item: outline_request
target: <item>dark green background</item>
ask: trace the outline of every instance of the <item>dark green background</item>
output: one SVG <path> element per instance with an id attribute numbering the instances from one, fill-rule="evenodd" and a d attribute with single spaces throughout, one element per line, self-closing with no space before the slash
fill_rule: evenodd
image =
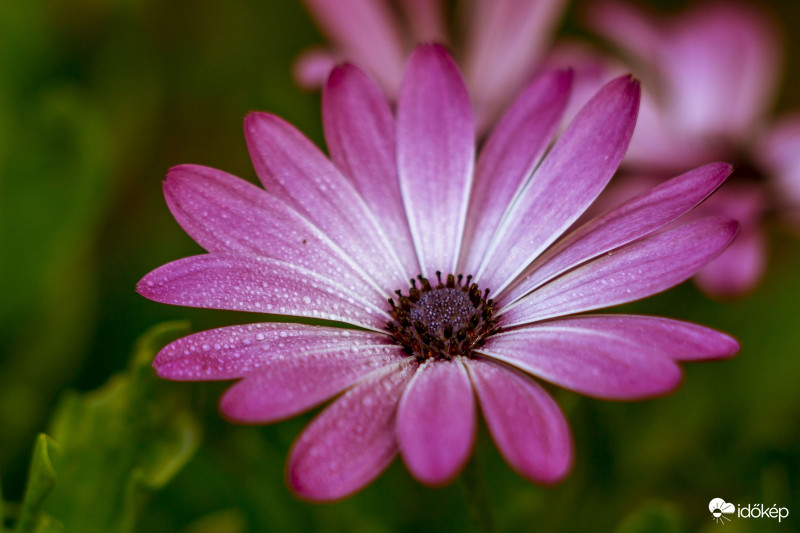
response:
<path id="1" fill-rule="evenodd" d="M 255 320 L 259 317 L 164 306 L 137 296 L 133 287 L 146 272 L 166 262 L 202 251 L 173 221 L 161 195 L 161 181 L 168 167 L 187 162 L 210 165 L 255 181 L 242 134 L 242 119 L 249 110 L 267 110 L 281 115 L 321 144 L 318 95 L 297 90 L 290 77 L 291 60 L 303 47 L 321 41 L 299 4 L 291 1 L 235 0 L 3 0 L 0 4 L 0 376 L 0 463 L 5 501 L 20 501 L 37 432 L 50 431 L 54 411 L 67 390 L 92 391 L 127 367 L 134 342 L 146 329 L 164 320 L 189 319 L 194 330 Z M 771 253 L 768 277 L 755 293 L 734 302 L 711 302 L 687 284 L 625 310 L 690 319 L 733 333 L 744 345 L 739 357 L 725 362 L 687 365 L 685 385 L 670 397 L 637 403 L 602 402 L 559 390 L 556 395 L 573 428 L 577 453 L 574 473 L 560 486 L 544 488 L 526 482 L 507 467 L 482 428 L 474 464 L 499 529 L 534 531 L 717 531 L 706 507 L 713 496 L 740 503 L 778 504 L 800 514 L 800 238 L 774 221 L 770 223 Z M 369 488 L 342 503 L 319 505 L 299 502 L 284 485 L 283 468 L 291 444 L 311 415 L 266 427 L 239 427 L 224 422 L 215 411 L 222 384 L 168 384 L 188 404 L 203 428 L 200 449 L 171 482 L 142 501 L 136 532 L 329 531 L 460 531 L 473 528 L 463 480 L 436 491 L 413 482 L 399 460 Z M 786 73 L 777 112 L 800 107 L 800 8 L 795 2 L 769 2 L 784 27 L 787 48 Z M 788 531 L 800 524 L 792 515 L 788 522 L 739 520 L 725 526 L 725 531 Z M 569 11 L 564 32 L 579 32 L 576 11 Z"/>

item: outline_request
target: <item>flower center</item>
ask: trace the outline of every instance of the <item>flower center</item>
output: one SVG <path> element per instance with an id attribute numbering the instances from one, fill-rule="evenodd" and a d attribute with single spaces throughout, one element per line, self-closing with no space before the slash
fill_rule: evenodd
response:
<path id="1" fill-rule="evenodd" d="M 395 291 L 399 301 L 392 298 L 388 300 L 392 308 L 391 313 L 394 319 L 388 322 L 387 329 L 396 341 L 410 354 L 414 355 L 420 360 L 431 358 L 450 359 L 455 356 L 470 356 L 473 350 L 483 344 L 488 336 L 500 331 L 495 316 L 495 302 L 488 298 L 489 288 L 482 293 L 477 284 L 471 283 L 472 277 L 448 274 L 443 283 L 441 273 L 437 271 L 438 284 L 434 286 L 422 275 L 410 280 L 411 286 L 406 296 L 399 290 Z"/>

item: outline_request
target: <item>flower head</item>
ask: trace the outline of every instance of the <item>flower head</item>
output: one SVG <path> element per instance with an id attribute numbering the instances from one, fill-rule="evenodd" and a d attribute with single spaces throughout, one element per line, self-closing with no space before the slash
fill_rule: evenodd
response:
<path id="1" fill-rule="evenodd" d="M 216 169 L 185 165 L 170 170 L 164 187 L 168 205 L 183 228 L 210 253 L 163 265 L 143 278 L 137 289 L 147 298 L 172 304 L 297 316 L 330 321 L 328 326 L 280 323 L 249 324 L 200 332 L 169 344 L 153 362 L 160 376 L 178 380 L 238 380 L 221 399 L 221 412 L 238 423 L 267 423 L 300 413 L 335 397 L 300 436 L 292 450 L 287 471 L 290 484 L 302 497 L 324 501 L 346 496 L 372 481 L 399 452 L 414 477 L 433 486 L 451 480 L 467 461 L 474 443 L 477 403 L 500 452 L 521 475 L 548 484 L 566 477 L 572 461 L 572 440 L 564 416 L 536 378 L 601 399 L 637 399 L 662 394 L 679 385 L 681 361 L 731 356 L 739 347 L 731 337 L 701 326 L 658 317 L 584 313 L 648 296 L 683 281 L 732 242 L 737 223 L 719 216 L 698 220 L 661 233 L 654 232 L 692 208 L 719 186 L 731 170 L 727 164 L 710 164 L 673 179 L 573 231 L 567 231 L 605 186 L 622 158 L 633 131 L 639 96 L 639 84 L 629 77 L 618 78 L 599 91 L 552 146 L 551 141 L 569 96 L 570 72 L 545 72 L 527 87 L 486 142 L 475 163 L 474 132 L 468 94 L 452 58 L 440 47 L 426 44 L 412 53 L 400 91 L 396 119 L 377 86 L 359 69 L 346 64 L 332 71 L 323 98 L 324 125 L 331 161 L 289 124 L 270 114 L 253 113 L 244 121 L 248 147 L 264 190 Z"/>
<path id="2" fill-rule="evenodd" d="M 679 169 L 713 159 L 733 160 L 735 171 L 722 192 L 705 205 L 704 213 L 736 217 L 743 230 L 736 243 L 694 278 L 702 290 L 716 296 L 731 296 L 748 292 L 762 279 L 766 264 L 767 241 L 762 222 L 769 212 L 796 213 L 800 202 L 800 151 L 787 151 L 781 147 L 800 146 L 800 120 L 788 120 L 778 127 L 770 126 L 769 114 L 779 81 L 781 51 L 777 37 L 778 32 L 771 20 L 754 6 L 733 2 L 703 2 L 675 15 L 655 17 L 624 3 L 602 2 L 592 4 L 586 20 L 598 34 L 618 47 L 619 55 L 627 64 L 590 49 L 561 48 L 560 57 L 549 63 L 576 65 L 581 84 L 598 86 L 619 73 L 632 70 L 644 80 L 645 88 L 638 123 L 623 165 L 640 186 L 622 185 L 619 190 L 639 190 Z M 625 196 L 611 191 L 605 203 L 612 204 Z"/>
<path id="3" fill-rule="evenodd" d="M 305 87 L 321 87 L 336 64 L 346 59 L 363 67 L 392 99 L 398 95 L 406 58 L 417 42 L 444 42 L 454 47 L 464 70 L 476 114 L 478 129 L 483 130 L 518 92 L 536 69 L 540 58 L 549 41 L 567 2 L 563 0 L 476 0 L 458 3 L 463 12 L 458 20 L 464 24 L 459 35 L 450 35 L 444 2 L 440 0 L 402 0 L 398 2 L 383 0 L 304 0 L 308 10 L 330 42 L 329 48 L 312 48 L 299 57 L 295 66 L 295 78 Z"/>
<path id="4" fill-rule="evenodd" d="M 672 17 L 653 17 L 624 3 L 602 2 L 594 5 L 587 18 L 594 29 L 603 37 L 618 46 L 628 61 L 639 66 L 638 70 L 651 89 L 651 96 L 643 102 L 646 122 L 638 126 L 626 158 L 630 164 L 647 168 L 658 167 L 672 171 L 686 164 L 698 164 L 713 158 L 743 155 L 768 121 L 768 115 L 774 102 L 781 70 L 781 49 L 777 37 L 779 33 L 769 18 L 755 7 L 736 2 L 706 1 Z"/>

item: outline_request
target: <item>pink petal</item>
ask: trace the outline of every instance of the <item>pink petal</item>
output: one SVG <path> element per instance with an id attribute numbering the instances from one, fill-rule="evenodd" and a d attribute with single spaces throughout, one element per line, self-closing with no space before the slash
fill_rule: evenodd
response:
<path id="1" fill-rule="evenodd" d="M 471 359 L 467 363 L 486 423 L 499 450 L 512 467 L 522 475 L 534 481 L 544 483 L 555 483 L 566 477 L 572 465 L 572 442 L 567 422 L 556 404 L 545 391 L 531 379 L 494 363 Z"/>
<path id="2" fill-rule="evenodd" d="M 604 215 L 596 217 L 568 235 L 534 262 L 528 270 L 529 274 L 502 297 L 507 301 L 512 301 L 527 293 L 556 276 L 584 262 L 642 237 L 665 225 L 690 210 L 716 190 L 731 172 L 731 166 L 723 163 L 712 163 L 681 175 L 641 194 Z"/>
<path id="3" fill-rule="evenodd" d="M 781 213 L 796 227 L 800 227 L 800 113 L 794 113 L 783 118 L 768 131 L 758 143 L 754 150 L 753 155 L 770 175 L 771 181 L 778 190 L 777 199 Z"/>
<path id="4" fill-rule="evenodd" d="M 431 42 L 446 43 L 447 39 L 446 23 L 444 19 L 443 4 L 442 0 L 400 0 L 400 4 L 406 16 L 416 43 Z"/>
<path id="5" fill-rule="evenodd" d="M 245 120 L 245 131 L 249 150 L 256 171 L 266 190 L 295 209 L 314 224 L 367 271 L 387 293 L 405 285 L 416 272 L 405 272 L 394 248 L 364 201 L 353 186 L 319 150 L 295 128 L 278 117 L 265 113 L 250 113 Z"/>
<path id="6" fill-rule="evenodd" d="M 694 281 L 704 292 L 717 297 L 728 297 L 741 295 L 753 289 L 763 277 L 766 269 L 767 251 L 766 236 L 761 228 L 750 228 L 749 231 L 742 231 L 726 250 L 699 271 L 695 276 Z"/>
<path id="7" fill-rule="evenodd" d="M 469 98 L 455 63 L 442 47 L 435 45 L 424 45 L 417 48 L 409 60 L 399 99 L 397 123 L 398 163 L 401 189 L 412 234 L 417 250 L 422 273 L 431 277 L 436 269 L 448 273 L 454 272 L 459 253 L 473 175 L 474 133 Z"/>
<path id="8" fill-rule="evenodd" d="M 573 73 L 573 81 L 570 98 L 562 117 L 562 127 L 568 125 L 573 120 L 577 113 L 603 85 L 615 78 L 628 72 L 630 68 L 611 56 L 585 41 L 572 39 L 560 39 L 548 52 L 540 68 L 545 69 L 570 69 Z M 642 112 L 640 103 L 640 107 L 636 130 L 638 130 Z"/>
<path id="9" fill-rule="evenodd" d="M 390 318 L 384 309 L 375 305 L 373 299 L 366 300 L 356 290 L 297 266 L 273 260 L 250 256 L 211 254 L 184 258 L 165 265 L 149 273 L 137 284 L 137 291 L 146 298 L 163 303 L 195 307 L 266 313 L 340 321 L 381 332 Z"/>
<path id="10" fill-rule="evenodd" d="M 542 286 L 528 295 L 500 311 L 504 328 L 549 318 L 612 306 L 636 300 L 665 290 L 687 279 L 729 245 L 737 232 L 738 224 L 727 218 L 709 217 L 633 243 L 611 252 L 570 271 Z"/>
<path id="11" fill-rule="evenodd" d="M 476 274 L 481 284 L 498 293 L 581 215 L 607 184 L 620 162 L 630 139 L 635 123 L 640 91 L 638 82 L 628 77 L 621 77 L 607 84 L 582 109 L 544 160 L 507 215 L 486 255 L 487 259 Z"/>
<path id="12" fill-rule="evenodd" d="M 239 178 L 215 169 L 194 165 L 181 165 L 170 170 L 164 185 L 165 199 L 175 219 L 193 239 L 210 252 L 255 255 L 272 258 L 311 270 L 319 274 L 336 279 L 345 284 L 372 284 L 376 297 L 382 298 L 385 294 L 360 267 L 322 232 L 297 212 L 263 190 Z"/>
<path id="13" fill-rule="evenodd" d="M 719 135 L 724 139 L 737 138 L 749 140 L 752 131 L 773 103 L 780 71 L 780 46 L 777 40 L 778 30 L 759 8 L 731 2 L 698 6 L 676 21 L 668 36 L 667 49 L 662 51 L 662 72 L 674 103 L 668 111 L 684 132 Z"/>
<path id="14" fill-rule="evenodd" d="M 420 272 L 404 209 L 397 173 L 395 149 L 395 124 L 390 106 L 377 87 L 362 71 L 351 65 L 343 65 L 334 70 L 327 82 L 323 96 L 323 114 L 325 134 L 332 160 L 345 176 L 349 177 L 387 235 L 391 236 L 393 244 L 398 250 L 407 272 Z"/>
<path id="15" fill-rule="evenodd" d="M 332 500 L 345 497 L 362 488 L 374 479 L 391 462 L 397 451 L 395 428 L 397 403 L 416 369 L 416 363 L 401 364 L 394 370 L 377 373 L 346 393 L 312 421 L 293 446 L 287 468 L 288 482 L 299 496 L 313 500 Z"/>
<path id="16" fill-rule="evenodd" d="M 504 213 L 540 161 L 551 140 L 569 98 L 572 75 L 570 71 L 552 71 L 541 74 L 528 86 L 501 120 L 488 139 L 479 156 L 475 173 L 475 182 L 467 219 L 460 272 L 475 272 Z"/>
<path id="17" fill-rule="evenodd" d="M 336 65 L 341 59 L 326 49 L 317 47 L 305 50 L 296 58 L 293 64 L 292 69 L 293 78 L 298 85 L 305 89 L 317 89 L 323 86 L 330 73 Z"/>
<path id="18" fill-rule="evenodd" d="M 564 0 L 475 0 L 469 14 L 466 43 L 467 47 L 464 60 L 465 73 L 481 127 L 489 124 L 507 102 L 514 97 L 531 74 L 544 50 L 550 43 L 552 35 L 566 4 Z"/>
<path id="19" fill-rule="evenodd" d="M 587 4 L 584 19 L 588 26 L 595 32 L 615 45 L 621 48 L 635 60 L 650 66 L 656 62 L 664 44 L 665 36 L 663 31 L 654 20 L 640 9 L 628 3 L 609 1 L 601 1 Z"/>
<path id="20" fill-rule="evenodd" d="M 626 339 L 630 344 L 649 351 L 652 356 L 666 357 L 675 361 L 699 361 L 726 358 L 735 355 L 740 349 L 739 343 L 727 334 L 699 325 L 688 322 L 660 317 L 637 315 L 607 315 L 595 314 L 561 319 L 538 325 L 546 328 L 550 324 L 557 324 L 579 328 L 585 330 L 594 330 L 597 334 Z"/>
<path id="21" fill-rule="evenodd" d="M 421 366 L 408 386 L 398 407 L 397 433 L 399 446 L 406 464 L 413 475 L 423 483 L 435 485 L 444 483 L 453 478 L 466 462 L 471 452 L 475 436 L 475 408 L 471 384 L 465 368 L 460 360 L 440 362 L 429 361 Z"/>
<path id="22" fill-rule="evenodd" d="M 257 323 L 220 328 L 199 332 L 177 340 L 168 345 L 159 352 L 153 363 L 159 376 L 167 379 L 195 381 L 235 379 L 258 373 L 262 368 L 293 364 L 294 358 L 304 355 L 334 354 L 337 359 L 343 362 L 358 361 L 368 355 L 382 361 L 387 357 L 382 350 L 394 345 L 387 335 L 363 331 L 286 323 Z"/>
<path id="23" fill-rule="evenodd" d="M 641 172 L 667 175 L 700 165 L 714 159 L 724 159 L 730 154 L 724 150 L 720 140 L 713 137 L 703 136 L 681 130 L 681 125 L 676 120 L 677 113 L 656 99 L 656 95 L 645 90 L 642 97 L 636 128 L 624 160 L 623 165 Z"/>
<path id="24" fill-rule="evenodd" d="M 730 297 L 739 296 L 754 288 L 762 278 L 766 267 L 767 257 L 767 241 L 763 221 L 769 205 L 765 183 L 741 179 L 739 182 L 729 182 L 695 210 L 696 214 L 719 215 L 737 220 L 740 226 L 740 230 L 735 240 L 728 248 L 696 274 L 694 281 L 704 292 L 716 297 Z"/>
<path id="25" fill-rule="evenodd" d="M 517 367 L 542 379 L 583 394 L 609 399 L 630 400 L 650 397 L 668 392 L 678 386 L 681 378 L 680 368 L 673 362 L 679 360 L 696 360 L 731 356 L 739 349 L 738 343 L 725 334 L 689 323 L 654 317 L 622 315 L 591 315 L 550 321 L 527 326 L 492 336 L 479 352 Z"/>
<path id="26" fill-rule="evenodd" d="M 310 13 L 321 29 L 333 42 L 343 56 L 354 63 L 360 65 L 372 74 L 390 97 L 394 97 L 400 84 L 405 56 L 404 48 L 397 24 L 386 2 L 371 0 L 304 0 Z"/>
<path id="27" fill-rule="evenodd" d="M 274 360 L 227 390 L 220 402 L 220 409 L 228 417 L 236 422 L 262 424 L 277 421 L 303 412 L 330 398 L 378 369 L 397 364 L 405 354 L 399 346 L 389 347 L 385 345 L 359 346 L 352 345 L 334 351 L 330 350 L 292 354 L 281 360 Z"/>
<path id="28" fill-rule="evenodd" d="M 616 3 L 595 4 L 587 19 L 596 31 L 622 48 L 627 54 L 650 71 L 643 74 L 660 80 L 661 93 L 660 97 L 661 126 L 670 129 L 676 149 L 689 150 L 688 142 L 746 140 L 773 101 L 780 71 L 780 46 L 776 38 L 779 32 L 763 11 L 739 2 L 705 2 L 674 18 L 649 16 L 636 8 Z M 641 152 L 640 133 L 649 138 L 648 128 L 638 127 L 631 150 Z M 651 144 L 659 158 L 659 164 L 666 160 L 660 146 L 655 142 Z"/>

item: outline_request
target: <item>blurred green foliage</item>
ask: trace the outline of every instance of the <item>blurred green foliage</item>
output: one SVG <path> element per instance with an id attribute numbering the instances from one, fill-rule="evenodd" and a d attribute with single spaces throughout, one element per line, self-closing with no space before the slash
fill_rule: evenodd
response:
<path id="1" fill-rule="evenodd" d="M 52 464 L 51 455 L 58 452 L 54 441 L 42 433 L 37 439 L 32 458 L 28 483 L 18 520 L 14 529 L 15 533 L 50 532 L 57 532 L 63 529 L 63 525 L 43 513 L 43 506 L 47 498 L 56 486 L 57 480 L 57 475 Z"/>
<path id="2" fill-rule="evenodd" d="M 49 432 L 52 438 L 41 433 L 34 449 L 26 491 L 14 532 L 74 531 L 83 533 L 132 532 L 147 493 L 162 488 L 191 458 L 199 444 L 200 427 L 187 407 L 187 397 L 156 377 L 149 363 L 163 345 L 187 333 L 185 323 L 168 323 L 153 328 L 139 340 L 127 372 L 113 376 L 100 389 L 87 393 L 68 392 L 58 402 Z"/>
<path id="3" fill-rule="evenodd" d="M 318 95 L 298 91 L 290 77 L 291 61 L 299 50 L 320 40 L 298 3 L 279 0 L 5 0 L 0 3 L 0 277 L 0 465 L 4 501 L 24 501 L 24 505 L 0 504 L 0 518 L 43 531 L 76 523 L 69 531 L 219 532 L 274 531 L 463 531 L 472 529 L 468 497 L 461 479 L 442 489 L 429 489 L 413 481 L 398 460 L 367 490 L 336 504 L 316 505 L 296 500 L 284 484 L 284 462 L 291 444 L 312 414 L 265 427 L 238 427 L 220 419 L 216 403 L 225 384 L 159 383 L 146 365 L 164 336 L 152 338 L 129 363 L 130 347 L 144 330 L 163 320 L 190 319 L 195 330 L 256 320 L 260 317 L 163 306 L 137 297 L 133 288 L 142 275 L 165 262 L 201 251 L 170 217 L 159 186 L 168 167 L 187 162 L 210 165 L 254 180 L 241 130 L 241 118 L 252 109 L 275 111 L 322 145 Z M 798 237 L 773 225 L 770 275 L 755 293 L 737 302 L 710 302 L 689 285 L 621 310 L 685 318 L 731 332 L 743 343 L 741 355 L 727 362 L 687 365 L 684 387 L 669 397 L 638 403 L 604 402 L 555 391 L 574 431 L 577 456 L 573 475 L 556 488 L 531 485 L 510 470 L 482 429 L 474 454 L 497 529 L 504 531 L 717 531 L 706 506 L 713 496 L 744 503 L 779 503 L 792 509 L 784 524 L 740 521 L 725 525 L 725 531 L 786 531 L 799 526 L 793 515 L 800 512 L 800 330 L 797 325 L 800 290 Z M 787 25 L 788 62 L 780 110 L 800 108 L 800 42 Z M 768 3 L 788 26 L 800 19 L 800 3 L 774 0 Z M 564 26 L 575 31 L 576 6 Z M 205 439 L 191 456 L 200 427 Z M 662 7 L 677 8 L 676 2 L 658 1 Z"/>
<path id="4" fill-rule="evenodd" d="M 0 311 L 0 340 L 7 354 L 0 362 L 0 423 L 7 429 L 0 436 L 0 460 L 9 461 L 40 423 L 56 391 L 77 372 L 95 317 L 95 266 L 92 257 L 93 237 L 110 200 L 115 180 L 110 163 L 110 127 L 96 100 L 72 80 L 49 76 L 56 65 L 54 35 L 47 29 L 44 11 L 35 3 L 3 3 L 0 21 L 2 75 L 0 79 L 0 118 L 3 141 L 0 168 L 3 208 L 0 212 L 0 274 L 5 281 Z"/>

